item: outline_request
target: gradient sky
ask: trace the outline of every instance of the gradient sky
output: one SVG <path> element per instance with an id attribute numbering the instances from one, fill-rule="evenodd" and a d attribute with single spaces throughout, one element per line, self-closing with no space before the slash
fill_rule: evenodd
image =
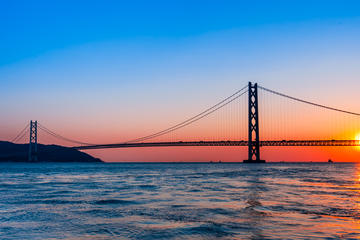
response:
<path id="1" fill-rule="evenodd" d="M 360 113 L 359 94 L 360 82 L 360 1 L 323 1 L 9 1 L 3 2 L 0 11 L 0 87 L 1 103 L 0 140 L 11 140 L 31 119 L 37 120 L 52 130 L 65 136 L 83 141 L 102 143 L 121 141 L 141 136 L 167 127 L 199 112 L 244 86 L 249 81 L 257 82 L 266 87 L 309 100 Z M 88 152 L 108 161 L 175 161 L 242 160 L 246 149 L 191 149 L 168 148 L 164 149 L 99 150 Z M 265 150 L 263 155 L 271 160 L 324 161 L 331 157 L 343 161 L 356 161 L 359 157 L 359 149 L 307 149 L 295 158 L 291 158 L 296 148 Z M 43 142 L 52 142 L 44 137 Z M 312 118 L 308 115 L 302 118 Z"/>

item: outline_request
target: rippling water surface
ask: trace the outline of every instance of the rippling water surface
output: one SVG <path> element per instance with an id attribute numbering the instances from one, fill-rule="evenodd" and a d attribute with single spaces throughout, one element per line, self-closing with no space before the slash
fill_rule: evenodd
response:
<path id="1" fill-rule="evenodd" d="M 256 165 L 232 164 L 105 164 L 0 164 L 0 239 L 7 239 L 356 239 L 360 238 L 360 188 L 359 181 L 360 167 L 355 164 L 317 164 L 313 163 L 301 164 L 262 164 Z"/>

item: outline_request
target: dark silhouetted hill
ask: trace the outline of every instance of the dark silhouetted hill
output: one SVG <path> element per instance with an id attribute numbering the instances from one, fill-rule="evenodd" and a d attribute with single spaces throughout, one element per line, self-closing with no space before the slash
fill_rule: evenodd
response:
<path id="1" fill-rule="evenodd" d="M 38 144 L 38 162 L 103 162 L 99 159 L 91 156 L 85 153 L 71 148 L 55 145 L 48 145 Z M 28 162 L 28 151 L 29 149 L 28 144 L 16 144 L 9 142 L 4 141 L 0 141 L 0 162 Z"/>

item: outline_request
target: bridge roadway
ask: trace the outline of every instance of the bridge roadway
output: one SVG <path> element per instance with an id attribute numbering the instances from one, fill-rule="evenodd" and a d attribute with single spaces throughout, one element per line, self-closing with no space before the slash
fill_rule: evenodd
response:
<path id="1" fill-rule="evenodd" d="M 79 150 L 97 149 L 116 148 L 121 148 L 144 147 L 164 147 L 187 146 L 248 146 L 248 141 L 241 140 L 239 141 L 189 141 L 167 142 L 151 142 L 129 143 L 106 144 L 98 145 L 88 145 L 72 147 L 73 148 Z M 260 141 L 260 146 L 360 146 L 360 140 L 277 140 L 273 141 L 269 140 L 267 141 Z"/>

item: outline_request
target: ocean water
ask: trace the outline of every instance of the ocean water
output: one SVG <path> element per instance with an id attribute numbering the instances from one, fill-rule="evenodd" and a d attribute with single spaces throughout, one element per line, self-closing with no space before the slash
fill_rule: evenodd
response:
<path id="1" fill-rule="evenodd" d="M 0 239 L 356 239 L 360 238 L 360 165 L 335 163 L 334 164 L 298 163 L 289 164 L 271 163 L 255 165 L 243 164 L 112 164 L 16 164 L 2 163 L 0 167 Z"/>

